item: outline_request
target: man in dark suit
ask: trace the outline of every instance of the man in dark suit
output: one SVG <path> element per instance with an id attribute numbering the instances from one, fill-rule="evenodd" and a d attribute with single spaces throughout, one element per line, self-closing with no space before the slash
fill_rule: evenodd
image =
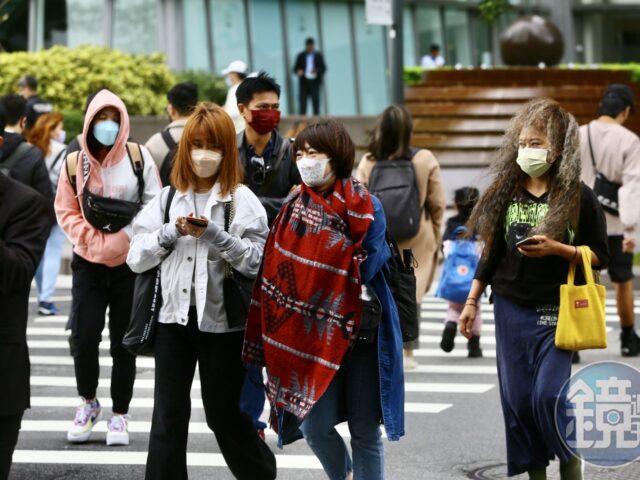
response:
<path id="1" fill-rule="evenodd" d="M 30 367 L 26 336 L 30 285 L 44 250 L 51 226 L 51 220 L 48 210 L 47 199 L 31 188 L 7 177 L 0 172 L 0 366 L 0 384 L 4 390 L 0 398 L 0 480 L 7 480 L 24 410 L 30 406 Z M 6 122 L 3 108 L 0 106 L 0 134 L 1 136 Z M 0 135 L 0 145 L 5 141 Z"/>
<path id="2" fill-rule="evenodd" d="M 320 90 L 323 77 L 326 71 L 326 65 L 322 54 L 315 50 L 315 43 L 313 38 L 307 38 L 305 45 L 305 50 L 299 53 L 296 60 L 293 72 L 299 76 L 299 113 L 306 116 L 308 97 L 311 96 L 314 115 L 319 115 L 320 99 Z"/>

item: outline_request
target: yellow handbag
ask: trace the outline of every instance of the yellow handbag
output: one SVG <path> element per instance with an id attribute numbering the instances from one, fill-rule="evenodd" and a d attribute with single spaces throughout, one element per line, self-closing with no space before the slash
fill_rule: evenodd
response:
<path id="1" fill-rule="evenodd" d="M 578 249 L 582 257 L 583 270 L 586 281 L 585 285 L 575 285 L 575 277 L 577 262 L 572 262 L 570 266 L 567 283 L 560 286 L 560 306 L 555 338 L 555 346 L 561 349 L 574 351 L 588 349 L 607 348 L 607 341 L 605 311 L 605 287 L 595 283 L 591 264 L 592 252 L 588 246 L 580 246 Z"/>

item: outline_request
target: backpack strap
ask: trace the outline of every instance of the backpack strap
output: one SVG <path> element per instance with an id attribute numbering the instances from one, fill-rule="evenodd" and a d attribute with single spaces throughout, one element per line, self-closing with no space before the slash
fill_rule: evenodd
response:
<path id="1" fill-rule="evenodd" d="M 177 147 L 177 143 L 171 134 L 168 128 L 160 132 L 162 138 L 169 150 L 172 150 L 176 145 Z"/>
<path id="2" fill-rule="evenodd" d="M 18 146 L 12 153 L 10 156 L 0 163 L 0 170 L 8 176 L 9 176 L 11 170 L 20 159 L 21 159 L 35 147 L 35 146 L 26 142 L 21 142 Z"/>
<path id="3" fill-rule="evenodd" d="M 50 167 L 49 166 L 49 171 L 52 172 L 60 159 L 63 157 L 66 152 L 66 148 L 63 148 L 58 154 L 53 161 Z"/>
<path id="4" fill-rule="evenodd" d="M 66 158 L 65 163 L 68 179 L 74 190 L 77 196 L 77 183 L 76 179 L 77 169 L 79 157 L 81 152 L 80 151 L 76 151 L 69 154 Z"/>
<path id="5" fill-rule="evenodd" d="M 127 153 L 138 181 L 138 192 L 140 203 L 142 203 L 142 201 L 144 190 L 144 181 L 143 177 L 144 161 L 140 144 L 132 142 L 127 142 L 126 147 Z"/>

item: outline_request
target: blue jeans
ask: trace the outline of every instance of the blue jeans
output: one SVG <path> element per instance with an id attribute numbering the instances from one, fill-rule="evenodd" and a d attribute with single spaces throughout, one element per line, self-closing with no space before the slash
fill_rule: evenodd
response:
<path id="1" fill-rule="evenodd" d="M 309 446 L 320 461 L 327 475 L 330 480 L 344 480 L 352 470 L 355 480 L 384 480 L 384 452 L 380 429 L 381 413 L 379 387 L 377 345 L 362 346 L 358 345 L 353 352 L 349 353 L 339 371 L 328 388 L 304 420 L 300 428 Z M 351 436 L 352 460 L 344 441 L 335 428 L 336 424 L 342 420 L 345 414 Z"/>
<path id="2" fill-rule="evenodd" d="M 52 229 L 47 241 L 45 251 L 41 261 L 36 271 L 35 278 L 37 287 L 39 294 L 37 299 L 41 302 L 50 302 L 54 294 L 56 281 L 60 268 L 62 251 L 66 237 L 59 225 L 55 224 Z"/>
<path id="3" fill-rule="evenodd" d="M 268 426 L 263 422 L 260 419 L 264 411 L 264 407 L 266 399 L 266 391 L 263 383 L 262 372 L 262 368 L 254 365 L 245 365 L 246 373 L 240 396 L 240 407 L 241 411 L 250 416 L 257 430 L 264 430 Z"/>

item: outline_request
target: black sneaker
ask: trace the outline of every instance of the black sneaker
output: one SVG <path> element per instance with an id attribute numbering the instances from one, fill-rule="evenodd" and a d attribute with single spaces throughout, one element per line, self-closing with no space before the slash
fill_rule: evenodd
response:
<path id="1" fill-rule="evenodd" d="M 633 357 L 637 356 L 640 352 L 640 339 L 634 329 L 631 329 L 628 333 L 621 332 L 620 339 L 621 337 L 621 355 L 625 357 Z"/>
<path id="2" fill-rule="evenodd" d="M 454 347 L 454 339 L 456 335 L 458 327 L 457 322 L 447 321 L 445 325 L 442 335 L 442 339 L 440 343 L 440 346 L 443 351 L 448 353 L 452 351 Z"/>
<path id="3" fill-rule="evenodd" d="M 483 353 L 479 343 L 480 339 L 480 336 L 473 336 L 468 342 L 468 358 L 483 358 Z"/>

